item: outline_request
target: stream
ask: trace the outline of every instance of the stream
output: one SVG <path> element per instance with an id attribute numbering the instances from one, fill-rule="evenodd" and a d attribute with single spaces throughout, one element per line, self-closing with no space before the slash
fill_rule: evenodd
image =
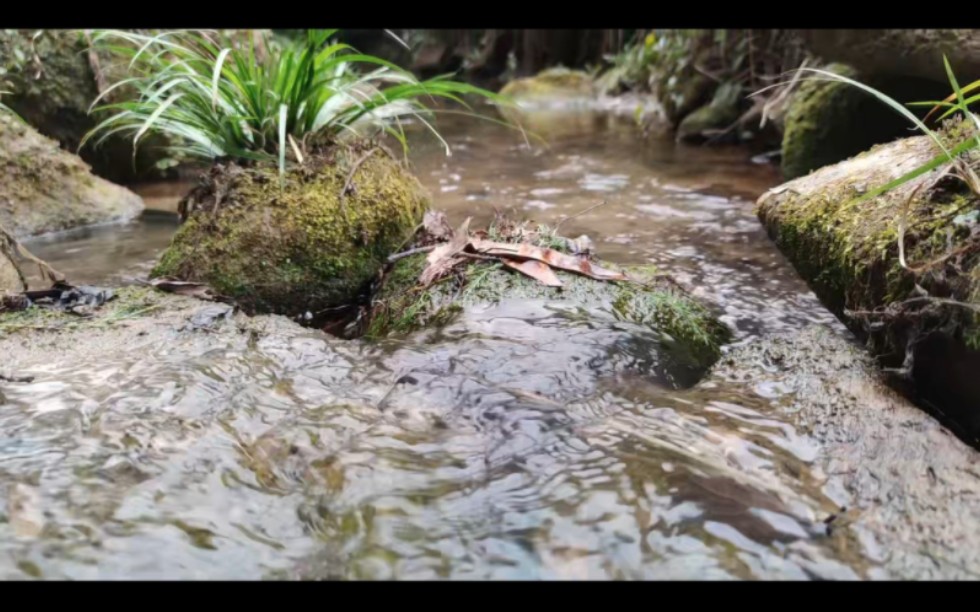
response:
<path id="1" fill-rule="evenodd" d="M 94 353 L 72 344 L 55 360 L 24 365 L 35 382 L 4 387 L 0 402 L 0 579 L 45 578 L 662 579 L 849 579 L 882 577 L 881 565 L 858 546 L 843 547 L 829 539 L 823 520 L 840 507 L 814 462 L 818 449 L 778 413 L 780 390 L 768 384 L 719 384 L 677 390 L 658 372 L 658 337 L 600 312 L 587 319 L 559 303 L 506 301 L 497 306 L 470 310 L 447 327 L 375 343 L 344 341 L 269 318 L 251 335 L 232 328 L 210 333 L 167 332 L 165 343 L 152 327 L 112 331 Z M 814 323 L 844 333 L 768 239 L 753 213 L 754 199 L 780 181 L 776 168 L 752 162 L 745 149 L 689 146 L 641 139 L 630 122 L 599 113 L 558 111 L 535 116 L 530 126 L 549 144 L 528 146 L 515 131 L 467 118 L 444 119 L 438 127 L 454 150 L 448 159 L 438 143 L 426 138 L 412 149 L 414 170 L 455 224 L 472 215 L 475 227 L 501 209 L 560 227 L 563 235 L 589 235 L 599 256 L 620 263 L 656 263 L 720 313 L 736 332 L 736 344 Z M 84 229 L 30 241 L 27 247 L 78 283 L 121 284 L 146 273 L 175 230 L 175 202 L 186 185 L 138 186 L 149 210 L 134 223 Z"/>

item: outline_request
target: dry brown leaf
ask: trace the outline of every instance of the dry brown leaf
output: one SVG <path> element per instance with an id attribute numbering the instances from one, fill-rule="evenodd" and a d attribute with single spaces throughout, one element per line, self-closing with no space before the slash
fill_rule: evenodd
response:
<path id="1" fill-rule="evenodd" d="M 539 261 L 532 259 L 528 259 L 521 261 L 505 258 L 499 260 L 506 266 L 522 273 L 548 286 L 559 287 L 563 285 L 551 267 Z"/>
<path id="2" fill-rule="evenodd" d="M 564 254 L 549 248 L 539 247 L 525 243 L 511 244 L 475 239 L 470 242 L 474 249 L 479 253 L 498 256 L 537 260 L 547 264 L 552 267 L 578 273 L 598 280 L 617 281 L 623 281 L 630 280 L 624 273 L 606 269 L 592 263 L 585 259 Z"/>
<path id="3" fill-rule="evenodd" d="M 458 254 L 464 250 L 470 243 L 468 228 L 471 218 L 467 218 L 463 223 L 454 233 L 451 241 L 436 248 L 427 255 L 427 265 L 419 277 L 419 282 L 424 288 L 448 272 L 461 261 Z"/>

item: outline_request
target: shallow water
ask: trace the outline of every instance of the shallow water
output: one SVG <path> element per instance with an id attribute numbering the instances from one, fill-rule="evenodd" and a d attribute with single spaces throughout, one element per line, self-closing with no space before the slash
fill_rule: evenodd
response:
<path id="1" fill-rule="evenodd" d="M 454 154 L 449 158 L 440 144 L 431 137 L 417 139 L 411 158 L 418 176 L 433 195 L 433 207 L 445 210 L 456 224 L 471 215 L 475 227 L 492 219 L 495 209 L 554 225 L 599 203 L 599 207 L 561 223 L 561 233 L 571 236 L 588 235 L 603 258 L 622 263 L 656 263 L 699 296 L 714 303 L 741 336 L 792 329 L 807 323 L 836 325 L 836 319 L 824 309 L 766 235 L 753 212 L 754 201 L 765 190 L 781 182 L 776 167 L 754 163 L 745 148 L 678 145 L 670 140 L 643 140 L 631 123 L 617 116 L 587 111 L 555 111 L 528 115 L 524 123 L 545 142 L 532 138 L 530 147 L 520 133 L 489 122 L 448 116 L 439 125 Z M 178 198 L 191 186 L 190 182 L 134 186 L 145 199 L 150 212 L 135 224 L 84 229 L 28 243 L 35 253 L 78 282 L 104 282 L 145 275 L 155 258 L 167 245 L 175 223 L 160 212 L 175 212 Z"/>
<path id="2" fill-rule="evenodd" d="M 165 343 L 153 334 L 128 338 L 125 350 L 103 350 L 93 360 L 61 359 L 26 366 L 36 382 L 2 388 L 7 403 L 0 405 L 0 492 L 8 510 L 0 524 L 0 577 L 133 578 L 854 578 L 880 575 L 855 547 L 843 547 L 827 536 L 822 520 L 839 507 L 822 489 L 826 476 L 813 464 L 818 450 L 779 416 L 780 389 L 762 380 L 687 390 L 673 388 L 658 361 L 662 338 L 599 311 L 586 316 L 559 304 L 506 302 L 494 308 L 474 309 L 448 327 L 378 344 L 347 342 L 291 327 L 259 335 L 168 331 Z M 805 322 L 836 324 L 773 247 L 752 214 L 752 201 L 779 180 L 771 168 L 752 164 L 745 150 L 680 147 L 671 142 L 644 143 L 632 127 L 600 114 L 548 115 L 537 129 L 550 139 L 550 148 L 528 147 L 511 131 L 469 121 L 441 126 L 456 151 L 449 160 L 431 143 L 416 147 L 412 162 L 440 208 L 456 219 L 489 220 L 495 207 L 527 213 L 549 224 L 601 202 L 606 203 L 561 225 L 564 234 L 589 234 L 601 256 L 624 263 L 656 262 L 718 307 L 744 340 L 762 332 L 793 329 Z M 173 221 L 156 215 L 127 226 L 97 228 L 30 243 L 30 248 L 78 282 L 110 282 L 144 273 L 173 230 Z"/>

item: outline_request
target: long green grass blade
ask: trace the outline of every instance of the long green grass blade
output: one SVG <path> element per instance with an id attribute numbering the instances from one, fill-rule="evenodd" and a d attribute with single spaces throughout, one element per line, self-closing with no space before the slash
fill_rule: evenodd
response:
<path id="1" fill-rule="evenodd" d="M 826 78 L 846 83 L 858 88 L 872 95 L 880 101 L 884 103 L 912 123 L 925 134 L 929 136 L 945 154 L 947 160 L 951 160 L 953 156 L 935 132 L 930 129 L 914 114 L 907 109 L 904 105 L 874 88 L 848 77 L 828 71 L 813 68 L 803 67 L 798 70 L 819 74 Z"/>
<path id="2" fill-rule="evenodd" d="M 227 56 L 231 52 L 231 48 L 225 48 L 220 53 L 215 63 L 212 82 L 212 109 L 216 108 L 217 104 L 219 90 L 218 86 L 221 78 L 221 72 L 223 64 Z"/>
<path id="3" fill-rule="evenodd" d="M 279 107 L 279 162 L 278 160 L 279 168 L 280 184 L 282 187 L 284 181 L 285 169 L 286 137 L 286 124 L 288 112 L 288 107 L 284 104 Z"/>
<path id="4" fill-rule="evenodd" d="M 859 203 L 883 194 L 914 179 L 940 167 L 949 162 L 949 158 L 946 153 L 935 157 L 930 161 L 882 186 L 872 190 L 861 196 L 851 201 L 854 203 Z M 948 152 L 954 158 L 961 154 L 976 148 L 980 147 L 980 142 L 971 138 L 961 143 Z"/>

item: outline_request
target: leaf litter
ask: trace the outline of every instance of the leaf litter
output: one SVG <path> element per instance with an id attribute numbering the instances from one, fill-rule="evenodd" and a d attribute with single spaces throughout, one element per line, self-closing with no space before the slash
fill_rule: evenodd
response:
<path id="1" fill-rule="evenodd" d="M 591 242 L 584 236 L 573 241 L 560 237 L 540 225 L 537 230 L 529 230 L 527 224 L 516 224 L 498 215 L 489 230 L 469 231 L 471 218 L 467 218 L 456 230 L 452 230 L 444 213 L 431 211 L 426 215 L 416 244 L 424 245 L 393 256 L 389 261 L 395 261 L 403 256 L 428 251 L 425 267 L 419 277 L 419 285 L 426 287 L 449 274 L 458 266 L 473 258 L 496 260 L 508 268 L 531 278 L 547 286 L 561 287 L 562 283 L 554 271 L 561 270 L 579 274 L 601 281 L 632 281 L 627 275 L 621 272 L 604 268 L 593 262 L 590 256 Z M 534 244 L 543 241 L 565 248 L 573 254 L 566 253 L 554 248 Z"/>

